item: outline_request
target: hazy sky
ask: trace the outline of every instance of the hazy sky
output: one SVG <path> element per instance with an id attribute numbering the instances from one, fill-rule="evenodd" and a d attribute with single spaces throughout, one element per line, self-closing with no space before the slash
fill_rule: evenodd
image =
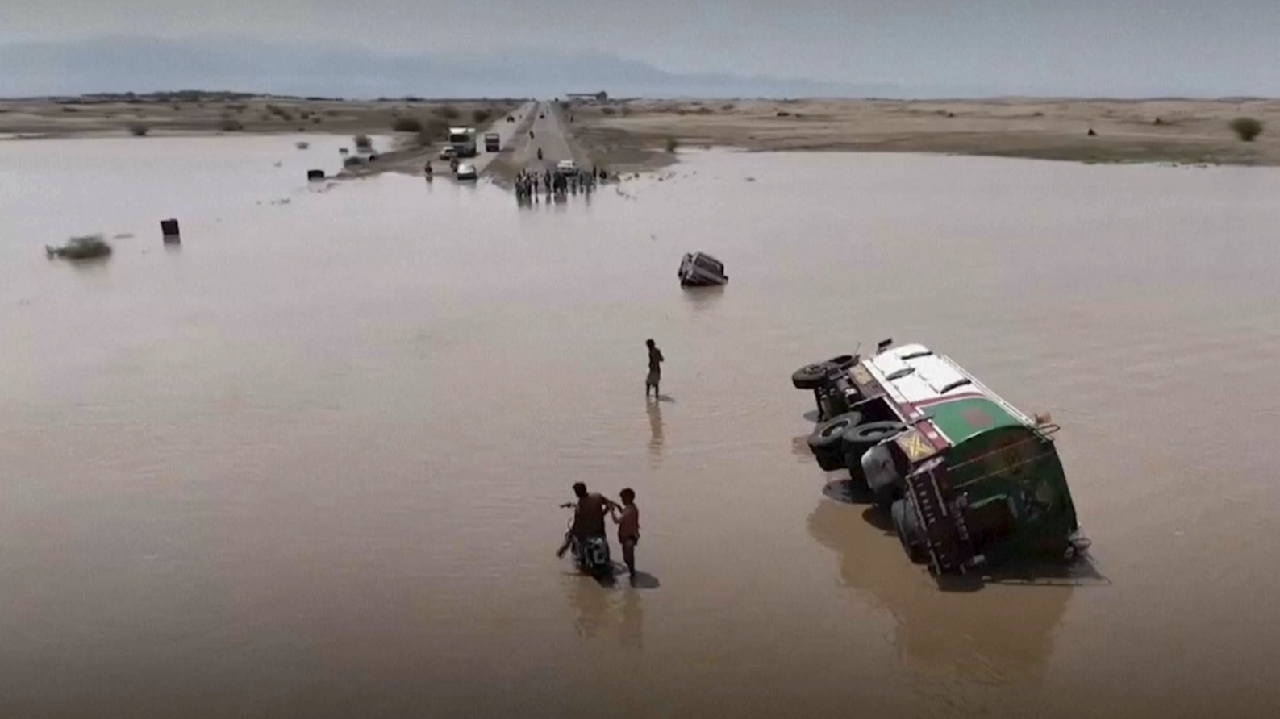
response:
<path id="1" fill-rule="evenodd" d="M 602 50 L 652 63 L 664 70 L 776 75 L 848 82 L 891 82 L 915 88 L 973 88 L 989 92 L 1060 94 L 1280 94 L 1280 0 L 811 0 L 579 0 L 464 0 L 0 0 L 0 42 L 65 39 L 100 34 L 239 34 L 288 43 L 347 43 L 389 52 L 443 52 L 518 47 Z"/>

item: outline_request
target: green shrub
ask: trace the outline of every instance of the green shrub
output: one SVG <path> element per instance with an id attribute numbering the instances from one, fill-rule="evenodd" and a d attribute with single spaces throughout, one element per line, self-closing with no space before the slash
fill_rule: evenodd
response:
<path id="1" fill-rule="evenodd" d="M 360 134 L 362 135 L 357 135 L 353 138 L 353 142 L 357 150 L 364 151 L 372 151 L 372 143 L 370 138 L 366 135 Z"/>
<path id="2" fill-rule="evenodd" d="M 474 123 L 478 125 L 488 122 L 493 117 L 493 111 L 489 109 L 476 109 L 472 114 Z"/>
<path id="3" fill-rule="evenodd" d="M 677 139 L 673 137 L 669 137 L 666 141 L 665 147 L 668 153 L 673 153 L 677 151 L 679 144 Z"/>
<path id="4" fill-rule="evenodd" d="M 130 125 L 129 130 L 132 135 L 138 137 L 142 137 L 147 135 L 149 131 L 149 127 L 140 123 Z"/>
<path id="5" fill-rule="evenodd" d="M 1241 117 L 1234 119 L 1230 122 L 1230 128 L 1240 139 L 1246 142 L 1252 142 L 1263 130 L 1263 124 L 1258 120 L 1254 118 Z"/>
<path id="6" fill-rule="evenodd" d="M 439 119 L 431 119 L 424 123 L 418 133 L 417 140 L 420 145 L 427 146 L 447 137 L 448 125 L 446 121 Z"/>
<path id="7" fill-rule="evenodd" d="M 393 131 L 400 132 L 420 132 L 423 126 L 419 119 L 412 117 L 397 117 L 393 119 L 392 126 Z"/>
<path id="8" fill-rule="evenodd" d="M 438 116 L 448 120 L 454 120 L 460 117 L 460 112 L 454 107 L 447 105 L 436 108 L 435 112 Z"/>
<path id="9" fill-rule="evenodd" d="M 238 120 L 232 117 L 224 115 L 220 120 L 219 129 L 223 131 L 242 131 L 244 128 L 242 123 Z"/>

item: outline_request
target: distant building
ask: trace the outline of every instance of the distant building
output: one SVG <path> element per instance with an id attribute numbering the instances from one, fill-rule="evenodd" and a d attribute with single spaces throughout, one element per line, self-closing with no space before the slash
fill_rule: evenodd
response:
<path id="1" fill-rule="evenodd" d="M 603 90 L 595 93 L 568 93 L 567 97 L 572 100 L 594 100 L 600 102 L 606 102 L 608 98 L 607 92 L 603 91 Z"/>

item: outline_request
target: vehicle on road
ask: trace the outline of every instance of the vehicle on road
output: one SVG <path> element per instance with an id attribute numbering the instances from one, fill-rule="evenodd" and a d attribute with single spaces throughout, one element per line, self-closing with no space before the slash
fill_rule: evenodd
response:
<path id="1" fill-rule="evenodd" d="M 449 127 L 448 142 L 458 157 L 473 157 L 478 154 L 476 134 L 475 128 L 469 127 Z"/>
<path id="2" fill-rule="evenodd" d="M 981 567 L 1035 557 L 1073 557 L 1089 545 L 1080 532 L 1074 505 L 1053 438 L 1059 428 L 1046 416 L 1030 417 L 1000 397 L 949 358 L 916 343 L 894 348 L 887 339 L 870 358 L 846 355 L 800 368 L 792 376 L 795 388 L 814 391 L 821 422 L 809 438 L 809 445 L 824 471 L 847 469 L 854 486 L 869 491 L 876 504 L 888 509 L 903 548 L 914 561 L 927 561 L 936 575 L 981 571 Z"/>
<path id="3" fill-rule="evenodd" d="M 568 176 L 576 175 L 578 173 L 578 169 L 573 160 L 562 160 L 557 163 L 556 170 L 560 174 Z"/>
<path id="4" fill-rule="evenodd" d="M 485 151 L 491 153 L 495 153 L 500 151 L 500 135 L 497 133 L 488 133 L 484 136 L 485 146 Z"/>
<path id="5" fill-rule="evenodd" d="M 506 122 L 510 123 L 514 123 L 515 121 L 513 116 L 508 115 L 506 118 Z"/>
<path id="6" fill-rule="evenodd" d="M 545 113 L 539 113 L 539 117 L 540 119 L 544 119 L 545 117 Z"/>
<path id="7" fill-rule="evenodd" d="M 700 252 L 693 252 L 684 255 L 677 275 L 683 287 L 717 286 L 726 284 L 729 277 L 725 274 L 723 265 L 720 261 L 708 254 Z"/>
<path id="8" fill-rule="evenodd" d="M 456 150 L 451 146 L 446 146 L 439 152 L 439 159 L 444 160 L 453 160 L 456 156 Z"/>
<path id="9" fill-rule="evenodd" d="M 476 167 L 472 164 L 468 163 L 462 163 L 456 168 L 455 175 L 455 179 L 463 181 L 473 181 L 477 179 L 478 175 Z"/>

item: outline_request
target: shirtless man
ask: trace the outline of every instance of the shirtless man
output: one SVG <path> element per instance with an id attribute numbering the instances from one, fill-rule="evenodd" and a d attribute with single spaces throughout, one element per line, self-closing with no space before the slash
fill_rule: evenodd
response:
<path id="1" fill-rule="evenodd" d="M 623 551 L 623 557 L 629 573 L 630 578 L 633 583 L 636 577 L 635 560 L 635 547 L 639 540 L 639 515 L 638 508 L 635 503 L 635 492 L 630 488 L 624 488 L 619 494 L 622 503 L 621 507 L 613 503 L 610 513 L 618 528 L 618 539 Z"/>
<path id="2" fill-rule="evenodd" d="M 616 505 L 608 499 L 597 493 L 588 493 L 585 483 L 577 482 L 571 486 L 577 499 L 576 504 L 571 503 L 560 506 L 576 508 L 572 528 L 566 534 L 564 543 L 557 551 L 557 557 L 562 557 L 571 545 L 571 538 L 576 537 L 581 541 L 593 537 L 606 537 L 605 515 Z"/>

